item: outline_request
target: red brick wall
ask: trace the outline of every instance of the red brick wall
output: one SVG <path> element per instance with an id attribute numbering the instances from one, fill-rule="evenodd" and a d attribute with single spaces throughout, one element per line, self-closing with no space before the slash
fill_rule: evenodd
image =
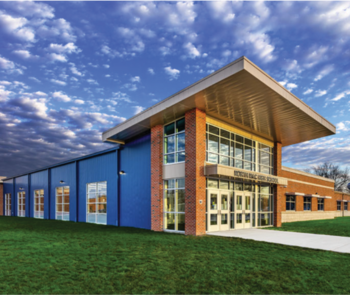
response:
<path id="1" fill-rule="evenodd" d="M 274 226 L 279 227 L 281 227 L 282 223 L 282 218 L 281 213 L 283 209 L 283 202 L 285 207 L 285 197 L 283 196 L 283 192 L 280 186 L 279 185 L 275 185 L 274 190 Z M 281 143 L 276 142 L 274 146 L 274 173 L 277 177 L 281 174 L 282 164 L 282 147 Z M 283 201 L 284 198 L 284 203 Z"/>
<path id="2" fill-rule="evenodd" d="M 345 200 L 350 201 L 350 194 L 337 192 L 334 192 L 334 201 L 335 205 L 334 203 L 335 209 L 333 210 L 337 210 L 337 200 Z M 341 210 L 344 210 L 344 202 L 341 202 Z M 350 204 L 348 204 L 348 211 L 350 211 Z"/>
<path id="3" fill-rule="evenodd" d="M 151 229 L 155 231 L 163 231 L 163 179 L 162 175 L 163 159 L 163 125 L 157 125 L 151 129 Z"/>
<path id="4" fill-rule="evenodd" d="M 185 235 L 204 235 L 206 230 L 205 219 L 206 197 L 206 179 L 204 174 L 204 170 L 206 147 L 206 114 L 198 109 L 193 109 L 185 114 L 186 129 L 185 130 L 186 141 L 185 180 L 185 224 Z M 199 204 L 201 200 L 203 204 Z"/>
<path id="5" fill-rule="evenodd" d="M 0 216 L 4 215 L 3 214 L 3 183 L 0 183 Z"/>

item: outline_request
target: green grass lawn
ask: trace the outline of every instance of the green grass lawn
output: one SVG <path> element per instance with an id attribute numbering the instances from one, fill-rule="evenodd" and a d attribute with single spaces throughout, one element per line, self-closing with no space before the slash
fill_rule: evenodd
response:
<path id="1" fill-rule="evenodd" d="M 88 293 L 92 294 L 131 293 L 265 293 L 303 293 L 350 294 L 350 255 L 278 245 L 239 239 L 209 236 L 195 237 L 165 233 L 158 233 L 145 230 L 60 221 L 10 217 L 0 217 L 0 293 Z"/>
<path id="2" fill-rule="evenodd" d="M 308 233 L 321 234 L 328 235 L 343 236 L 350 237 L 350 217 L 337 217 L 339 218 L 322 220 L 304 221 L 287 223 L 283 223 L 281 228 L 277 228 L 273 227 L 265 229 L 273 230 L 286 231 Z"/>

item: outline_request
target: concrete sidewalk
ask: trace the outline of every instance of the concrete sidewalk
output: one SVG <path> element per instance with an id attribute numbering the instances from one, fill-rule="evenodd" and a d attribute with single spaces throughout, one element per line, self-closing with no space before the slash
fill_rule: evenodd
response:
<path id="1" fill-rule="evenodd" d="M 291 232 L 270 230 L 258 229 L 241 229 L 239 230 L 234 230 L 215 232 L 207 233 L 207 235 L 210 235 L 226 237 L 232 237 L 260 241 L 285 245 L 302 247 L 307 248 L 331 251 L 343 253 L 350 253 L 350 237 L 345 237 L 325 235 Z"/>

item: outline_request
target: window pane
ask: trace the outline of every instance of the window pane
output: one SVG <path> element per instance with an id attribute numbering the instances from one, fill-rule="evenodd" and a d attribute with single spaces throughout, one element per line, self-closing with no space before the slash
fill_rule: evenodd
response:
<path id="1" fill-rule="evenodd" d="M 170 124 L 164 127 L 164 134 L 165 136 L 169 135 L 174 134 L 175 130 L 174 131 L 175 124 L 173 123 Z"/>
<path id="2" fill-rule="evenodd" d="M 87 217 L 87 222 L 94 223 L 96 222 L 96 215 L 94 214 L 88 214 Z"/>
<path id="3" fill-rule="evenodd" d="M 259 163 L 266 166 L 270 166 L 270 154 L 260 151 L 260 159 Z"/>
<path id="4" fill-rule="evenodd" d="M 228 190 L 229 188 L 229 181 L 227 181 L 221 180 L 220 183 L 220 189 L 224 189 Z"/>
<path id="5" fill-rule="evenodd" d="M 221 197 L 221 210 L 227 210 L 228 208 L 228 195 L 224 194 L 226 195 L 222 194 Z"/>
<path id="6" fill-rule="evenodd" d="M 173 190 L 169 190 L 165 192 L 165 210 L 169 212 L 174 212 L 175 210 L 175 191 Z"/>
<path id="7" fill-rule="evenodd" d="M 63 210 L 62 207 L 63 209 L 62 204 L 57 204 L 56 206 L 56 210 L 60 212 L 64 211 Z"/>
<path id="8" fill-rule="evenodd" d="M 178 210 L 176 211 L 181 212 L 185 212 L 185 191 L 183 190 L 179 190 L 177 191 L 178 193 Z"/>
<path id="9" fill-rule="evenodd" d="M 235 182 L 235 186 L 234 190 L 243 191 L 243 185 L 244 184 L 240 183 Z"/>
<path id="10" fill-rule="evenodd" d="M 210 214 L 210 225 L 217 225 L 217 214 Z"/>
<path id="11" fill-rule="evenodd" d="M 99 203 L 98 206 L 98 212 L 96 213 L 107 213 L 107 204 L 103 204 Z"/>
<path id="12" fill-rule="evenodd" d="M 69 196 L 70 191 L 69 187 L 64 187 L 63 192 L 64 194 L 68 194 Z"/>
<path id="13" fill-rule="evenodd" d="M 95 195 L 96 191 L 96 183 L 92 183 L 88 184 L 88 194 L 92 194 L 94 193 Z"/>
<path id="14" fill-rule="evenodd" d="M 229 166 L 229 158 L 224 156 L 220 156 L 220 164 L 224 165 Z"/>
<path id="15" fill-rule="evenodd" d="M 249 162 L 244 161 L 244 169 L 249 170 L 251 171 L 252 169 L 252 164 Z"/>
<path id="16" fill-rule="evenodd" d="M 181 152 L 177 153 L 177 162 L 181 162 L 185 161 L 185 152 Z"/>
<path id="17" fill-rule="evenodd" d="M 245 144 L 251 146 L 253 146 L 253 141 L 249 139 L 245 138 Z"/>
<path id="18" fill-rule="evenodd" d="M 176 132 L 180 132 L 185 130 L 185 118 L 183 118 L 179 120 L 176 123 Z"/>
<path id="19" fill-rule="evenodd" d="M 217 194 L 210 194 L 210 210 L 217 210 Z"/>
<path id="20" fill-rule="evenodd" d="M 89 194 L 88 197 L 88 202 L 91 203 L 95 203 L 96 201 L 96 194 Z"/>
<path id="21" fill-rule="evenodd" d="M 237 195 L 236 198 L 236 210 L 242 210 L 242 197 L 241 195 Z"/>
<path id="22" fill-rule="evenodd" d="M 211 125 L 209 125 L 209 132 L 214 134 L 219 135 L 219 128 L 215 127 Z"/>
<path id="23" fill-rule="evenodd" d="M 177 230 L 181 231 L 185 231 L 185 214 L 177 214 Z"/>
<path id="24" fill-rule="evenodd" d="M 174 163 L 175 161 L 175 154 L 168 154 L 170 155 L 166 155 L 165 158 L 165 162 L 166 164 L 170 163 Z"/>
<path id="25" fill-rule="evenodd" d="M 241 160 L 235 160 L 235 167 L 242 169 L 243 167 L 243 161 Z"/>
<path id="26" fill-rule="evenodd" d="M 165 152 L 166 154 L 169 153 L 175 152 L 175 136 L 170 136 L 164 139 L 166 140 L 164 141 L 165 145 Z"/>
<path id="27" fill-rule="evenodd" d="M 235 142 L 231 141 L 230 155 L 232 157 L 234 157 L 235 153 L 234 152 L 234 143 Z"/>
<path id="28" fill-rule="evenodd" d="M 40 209 L 39 207 L 40 211 L 44 212 L 44 205 L 40 205 Z"/>
<path id="29" fill-rule="evenodd" d="M 259 149 L 265 152 L 270 152 L 270 147 L 263 144 L 259 143 Z"/>
<path id="30" fill-rule="evenodd" d="M 180 133 L 182 134 L 178 134 L 177 137 L 177 151 L 184 151 L 185 149 L 185 133 Z"/>
<path id="31" fill-rule="evenodd" d="M 219 139 L 218 137 L 213 135 L 209 135 L 208 146 L 208 151 L 216 153 L 220 152 L 219 151 L 218 149 L 219 145 Z"/>
<path id="32" fill-rule="evenodd" d="M 235 155 L 236 159 L 242 159 L 243 157 L 243 145 L 237 143 L 236 146 L 235 151 Z"/>
<path id="33" fill-rule="evenodd" d="M 238 135 L 236 135 L 236 141 L 240 143 L 243 143 L 243 137 Z"/>
<path id="34" fill-rule="evenodd" d="M 224 225 L 228 224 L 228 214 L 221 214 L 221 224 Z"/>
<path id="35" fill-rule="evenodd" d="M 58 195 L 56 198 L 56 203 L 62 203 L 63 201 L 63 196 L 62 195 Z"/>
<path id="36" fill-rule="evenodd" d="M 248 146 L 245 146 L 244 151 L 244 159 L 248 161 L 252 161 L 252 148 Z"/>
<path id="37" fill-rule="evenodd" d="M 96 204 L 88 204 L 87 209 L 88 213 L 96 213 Z"/>
<path id="38" fill-rule="evenodd" d="M 261 211 L 270 211 L 269 204 L 269 195 L 260 195 L 260 205 Z"/>
<path id="39" fill-rule="evenodd" d="M 69 204 L 65 204 L 64 206 L 63 204 L 63 211 L 67 213 L 69 213 Z"/>
<path id="40" fill-rule="evenodd" d="M 177 188 L 185 188 L 185 179 L 183 178 L 179 179 L 177 179 Z"/>
<path id="41" fill-rule="evenodd" d="M 60 187 L 56 188 L 56 195 L 62 194 L 62 189 L 63 188 Z"/>
<path id="42" fill-rule="evenodd" d="M 208 178 L 207 183 L 208 188 L 218 188 L 218 180 L 210 179 L 209 180 Z"/>
<path id="43" fill-rule="evenodd" d="M 175 187 L 175 181 L 174 179 L 170 179 L 170 180 L 165 181 L 165 188 L 168 189 L 174 189 Z"/>
<path id="44" fill-rule="evenodd" d="M 166 216 L 166 229 L 171 230 L 175 230 L 175 214 L 171 213 L 167 213 Z"/>
<path id="45" fill-rule="evenodd" d="M 230 144 L 229 140 L 221 138 L 220 141 L 220 154 L 222 155 L 229 156 L 229 144 Z"/>
<path id="46" fill-rule="evenodd" d="M 65 195 L 64 198 L 64 203 L 69 203 L 69 197 L 70 199 L 69 195 Z"/>
<path id="47" fill-rule="evenodd" d="M 214 164 L 218 163 L 218 156 L 217 154 L 209 153 L 208 156 L 208 162 L 212 163 L 216 163 Z"/>
<path id="48" fill-rule="evenodd" d="M 241 224 L 242 222 L 242 214 L 236 214 L 236 222 L 237 224 Z"/>
<path id="49" fill-rule="evenodd" d="M 269 214 L 265 213 L 266 214 L 259 214 L 259 225 L 261 226 L 265 226 L 269 225 Z"/>

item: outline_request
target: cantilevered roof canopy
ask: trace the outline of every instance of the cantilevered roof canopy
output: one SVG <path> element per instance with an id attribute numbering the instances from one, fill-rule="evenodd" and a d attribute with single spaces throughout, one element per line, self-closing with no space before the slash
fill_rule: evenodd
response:
<path id="1" fill-rule="evenodd" d="M 282 142 L 282 146 L 286 146 L 334 134 L 337 128 L 286 89 L 245 57 L 242 57 L 197 82 L 118 125 L 104 132 L 102 136 L 104 141 L 124 142 L 142 133 L 159 124 L 163 125 L 183 115 L 188 111 L 194 108 L 198 108 L 210 116 L 241 128 L 247 131 L 272 141 Z"/>

